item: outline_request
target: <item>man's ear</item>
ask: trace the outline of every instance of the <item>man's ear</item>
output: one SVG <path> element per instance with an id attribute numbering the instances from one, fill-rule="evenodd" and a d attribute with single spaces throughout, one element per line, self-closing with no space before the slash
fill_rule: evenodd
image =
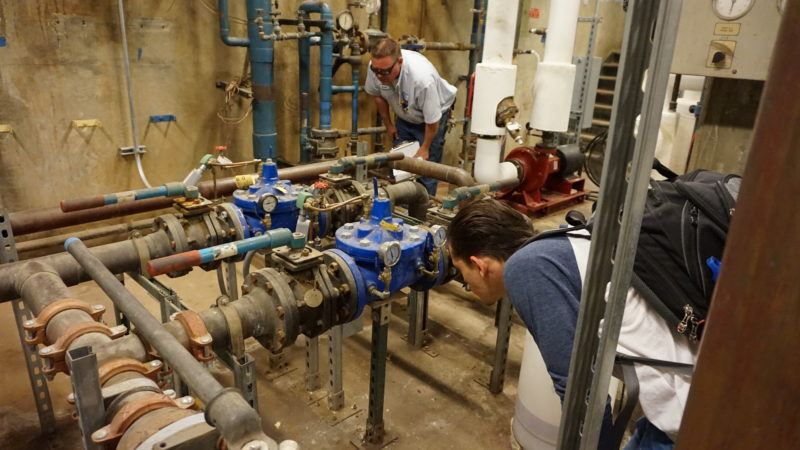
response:
<path id="1" fill-rule="evenodd" d="M 469 260 L 471 264 L 475 266 L 481 276 L 486 276 L 488 272 L 488 264 L 484 257 L 478 256 L 470 256 Z"/>

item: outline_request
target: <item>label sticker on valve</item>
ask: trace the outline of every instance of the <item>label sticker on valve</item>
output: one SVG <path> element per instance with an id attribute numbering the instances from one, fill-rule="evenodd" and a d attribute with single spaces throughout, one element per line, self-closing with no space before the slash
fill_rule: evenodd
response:
<path id="1" fill-rule="evenodd" d="M 234 256 L 238 253 L 237 245 L 230 243 L 232 244 L 227 244 L 214 248 L 214 259 L 217 260 L 226 258 Z"/>
<path id="2" fill-rule="evenodd" d="M 121 192 L 117 194 L 117 203 L 122 203 L 131 202 L 135 200 L 135 191 L 128 191 L 124 192 Z"/>

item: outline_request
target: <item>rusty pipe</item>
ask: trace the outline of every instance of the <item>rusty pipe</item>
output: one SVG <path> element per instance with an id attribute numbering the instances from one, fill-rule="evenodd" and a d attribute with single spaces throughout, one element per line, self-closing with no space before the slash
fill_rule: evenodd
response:
<path id="1" fill-rule="evenodd" d="M 172 207 L 173 199 L 165 197 L 160 197 L 70 212 L 62 212 L 59 207 L 52 207 L 14 212 L 9 214 L 12 228 L 15 237 L 37 232 L 93 222 L 118 217 L 159 210 Z M 278 174 L 281 179 L 297 182 L 312 179 L 328 170 L 336 161 L 332 160 L 318 163 L 279 169 Z M 236 188 L 235 177 L 230 177 L 217 180 L 215 189 L 213 181 L 200 182 L 197 186 L 202 196 L 208 198 L 231 195 Z"/>
<path id="2" fill-rule="evenodd" d="M 459 186 L 472 186 L 477 184 L 474 178 L 467 172 L 463 169 L 442 164 L 415 158 L 406 158 L 401 160 L 389 163 L 389 167 L 400 170 L 435 179 Z"/>
<path id="3" fill-rule="evenodd" d="M 16 298 L 21 294 L 15 284 L 15 280 L 19 273 L 25 270 L 25 264 L 36 263 L 44 264 L 68 286 L 72 286 L 89 279 L 88 276 L 71 256 L 65 253 L 45 256 L 22 262 L 7 264 L 0 266 L 0 302 L 8 301 Z M 133 241 L 128 240 L 99 246 L 93 248 L 93 253 L 113 272 L 118 274 L 130 271 L 139 271 L 141 264 L 138 251 Z M 147 247 L 150 258 L 156 258 L 169 255 L 174 252 L 170 238 L 164 230 L 159 230 L 142 238 Z"/>
<path id="4" fill-rule="evenodd" d="M 384 186 L 382 189 L 391 201 L 393 206 L 400 204 L 408 205 L 408 214 L 412 217 L 420 220 L 425 221 L 427 217 L 427 212 L 429 205 L 429 195 L 424 185 L 415 181 L 405 181 L 397 184 Z"/>
<path id="5" fill-rule="evenodd" d="M 59 251 L 63 250 L 63 243 L 69 237 L 78 237 L 84 240 L 89 240 L 112 236 L 116 236 L 139 230 L 145 230 L 153 227 L 154 219 L 145 219 L 128 223 L 112 225 L 92 229 L 84 230 L 75 233 L 52 236 L 17 243 L 17 251 L 21 253 L 53 248 L 54 247 L 59 247 Z"/>

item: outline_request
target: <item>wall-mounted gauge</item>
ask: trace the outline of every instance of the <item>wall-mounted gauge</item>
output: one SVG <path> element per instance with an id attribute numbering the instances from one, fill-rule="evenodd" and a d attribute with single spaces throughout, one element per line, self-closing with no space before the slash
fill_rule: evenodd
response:
<path id="1" fill-rule="evenodd" d="M 440 248 L 444 246 L 446 242 L 447 237 L 445 228 L 439 225 L 434 225 L 429 229 L 432 235 L 433 241 L 435 247 Z"/>
<path id="2" fill-rule="evenodd" d="M 278 204 L 278 200 L 276 196 L 271 194 L 266 194 L 261 197 L 259 202 L 260 206 L 266 213 L 270 213 L 274 211 Z"/>
<path id="3" fill-rule="evenodd" d="M 336 19 L 336 22 L 339 28 L 344 31 L 349 31 L 353 28 L 355 21 L 350 11 L 345 10 L 338 15 Z"/>
<path id="4" fill-rule="evenodd" d="M 375 14 L 379 12 L 381 4 L 381 0 L 367 0 L 364 7 L 367 13 L 370 14 Z"/>
<path id="5" fill-rule="evenodd" d="M 749 12 L 756 0 L 711 0 L 713 12 L 720 18 L 728 21 L 737 19 L 743 16 Z"/>
<path id="6" fill-rule="evenodd" d="M 401 255 L 402 249 L 398 241 L 394 241 L 382 243 L 379 249 L 378 253 L 381 259 L 386 266 L 391 267 L 395 266 L 399 262 Z"/>

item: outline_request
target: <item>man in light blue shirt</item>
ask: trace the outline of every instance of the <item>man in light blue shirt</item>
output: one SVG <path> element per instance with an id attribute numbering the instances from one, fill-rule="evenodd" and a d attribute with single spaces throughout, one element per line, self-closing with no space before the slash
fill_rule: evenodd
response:
<path id="1" fill-rule="evenodd" d="M 413 51 L 401 50 L 399 44 L 390 37 L 381 40 L 372 48 L 370 66 L 365 85 L 365 91 L 374 97 L 376 106 L 390 136 L 395 144 L 404 141 L 417 141 L 421 146 L 416 156 L 435 162 L 441 162 L 445 133 L 451 109 L 455 101 L 457 89 L 441 77 L 435 67 L 422 55 Z M 435 195 L 437 180 L 424 178 L 420 180 L 431 195 Z M 397 120 L 393 121 L 389 112 L 390 106 Z"/>

